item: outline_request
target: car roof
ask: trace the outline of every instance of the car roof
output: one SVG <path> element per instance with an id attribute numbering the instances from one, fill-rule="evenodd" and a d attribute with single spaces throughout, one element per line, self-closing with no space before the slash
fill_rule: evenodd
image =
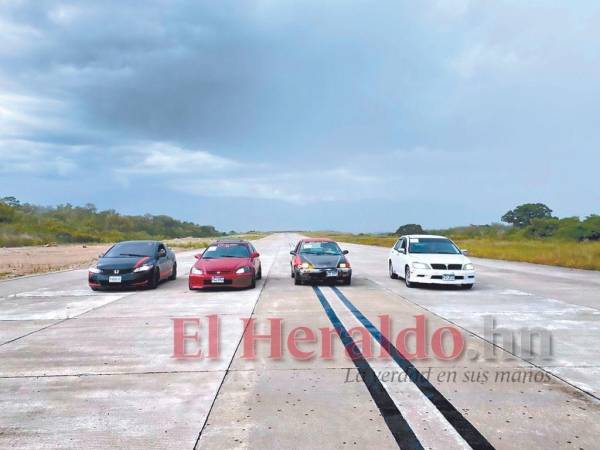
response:
<path id="1" fill-rule="evenodd" d="M 327 238 L 306 238 L 301 240 L 303 242 L 335 242 L 334 240 Z"/>
<path id="2" fill-rule="evenodd" d="M 119 244 L 136 243 L 152 243 L 157 244 L 161 241 L 151 240 L 131 240 L 127 241 L 121 241 L 116 243 L 115 245 Z"/>
<path id="3" fill-rule="evenodd" d="M 216 240 L 215 243 L 230 243 L 245 244 L 249 244 L 249 242 L 245 240 L 239 239 L 218 239 L 220 240 Z"/>
<path id="4" fill-rule="evenodd" d="M 445 236 L 436 235 L 418 234 L 414 234 L 410 235 L 405 235 L 401 237 L 416 238 L 425 238 L 444 239 L 450 239 Z"/>

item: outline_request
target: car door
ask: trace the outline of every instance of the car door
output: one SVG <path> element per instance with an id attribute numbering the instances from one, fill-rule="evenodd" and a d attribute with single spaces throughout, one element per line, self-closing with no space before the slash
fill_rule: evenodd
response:
<path id="1" fill-rule="evenodd" d="M 292 267 L 294 266 L 294 262 L 295 260 L 299 260 L 299 252 L 303 241 L 301 239 L 297 244 L 295 248 L 293 250 L 293 255 L 291 255 L 291 258 L 290 263 Z"/>
<path id="2" fill-rule="evenodd" d="M 401 267 L 400 253 L 400 249 L 402 241 L 401 237 L 395 244 L 391 252 L 391 256 L 392 264 L 397 274 L 399 269 Z"/>
<path id="3" fill-rule="evenodd" d="M 258 257 L 256 257 L 251 259 L 252 263 L 254 267 L 255 273 L 258 273 L 260 266 L 260 258 Z M 258 253 L 252 244 L 249 244 L 249 250 L 251 254 Z"/>
<path id="4" fill-rule="evenodd" d="M 408 238 L 402 237 L 399 242 L 399 247 L 397 251 L 397 264 L 394 265 L 394 269 L 402 276 L 404 273 L 404 268 L 407 263 L 408 259 L 407 254 L 407 246 Z"/>
<path id="5" fill-rule="evenodd" d="M 163 278 L 171 273 L 172 268 L 171 265 L 172 263 L 168 257 L 168 253 L 166 247 L 163 243 L 159 243 L 157 249 L 157 262 L 161 274 L 161 278 Z"/>

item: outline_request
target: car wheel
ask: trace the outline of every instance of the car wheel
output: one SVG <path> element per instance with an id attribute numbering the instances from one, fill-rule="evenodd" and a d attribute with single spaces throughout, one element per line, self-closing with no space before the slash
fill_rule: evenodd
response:
<path id="1" fill-rule="evenodd" d="M 473 285 L 474 284 L 463 284 L 461 287 L 466 290 L 471 289 L 472 289 Z"/>
<path id="2" fill-rule="evenodd" d="M 253 275 L 251 283 L 249 287 L 251 288 L 249 289 L 254 289 L 256 286 L 256 277 L 257 276 Z"/>
<path id="3" fill-rule="evenodd" d="M 262 266 L 263 265 L 259 266 L 259 270 L 256 279 L 257 277 L 257 281 L 258 280 L 262 279 Z"/>
<path id="4" fill-rule="evenodd" d="M 294 279 L 294 284 L 297 285 L 302 285 L 302 281 L 301 277 L 297 274 L 295 274 Z"/>
<path id="5" fill-rule="evenodd" d="M 391 261 L 389 261 L 389 275 L 391 279 L 397 279 L 398 277 L 398 275 L 394 272 L 393 265 Z"/>
<path id="6" fill-rule="evenodd" d="M 177 276 L 177 266 L 176 262 L 173 266 L 172 271 L 172 273 L 170 277 L 169 278 L 170 281 L 176 280 Z"/>
<path id="7" fill-rule="evenodd" d="M 408 266 L 405 269 L 405 283 L 408 288 L 411 288 L 415 286 L 415 284 L 414 283 L 410 281 L 410 270 Z"/>
<path id="8" fill-rule="evenodd" d="M 291 274 L 291 278 L 295 278 L 295 272 L 292 265 L 290 265 Z"/>
<path id="9" fill-rule="evenodd" d="M 150 288 L 148 289 L 155 289 L 157 288 L 160 281 L 160 273 L 158 268 L 156 268 L 153 274 L 148 287 Z"/>
<path id="10" fill-rule="evenodd" d="M 343 284 L 346 285 L 351 285 L 351 277 L 348 277 L 348 278 L 344 280 Z"/>
<path id="11" fill-rule="evenodd" d="M 94 291 L 99 291 L 100 289 L 96 287 L 91 287 L 91 290 Z"/>

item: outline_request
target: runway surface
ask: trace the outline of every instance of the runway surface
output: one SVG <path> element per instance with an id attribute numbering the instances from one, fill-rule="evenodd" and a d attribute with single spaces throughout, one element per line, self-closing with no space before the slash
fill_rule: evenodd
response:
<path id="1" fill-rule="evenodd" d="M 88 289 L 85 269 L 0 282 L 0 448 L 194 448 L 466 448 L 596 448 L 600 432 L 600 273 L 474 258 L 478 284 L 470 291 L 445 288 L 407 288 L 401 280 L 390 280 L 387 271 L 387 249 L 345 243 L 354 272 L 352 286 L 295 286 L 290 276 L 289 249 L 301 236 L 277 233 L 255 242 L 263 263 L 263 278 L 254 290 L 203 292 L 189 292 L 186 279 L 195 252 L 178 253 L 179 278 L 150 291 L 94 292 Z M 186 352 L 208 351 L 208 316 L 217 316 L 219 357 L 178 359 L 174 354 L 174 319 L 198 319 L 199 327 L 189 320 L 185 333 L 199 335 L 199 345 L 188 338 Z M 415 359 L 399 349 L 398 332 L 416 327 L 425 324 L 425 357 Z M 271 348 L 272 340 L 259 339 L 253 347 L 245 345 L 251 331 L 261 336 L 281 323 L 281 345 Z M 465 346 L 457 358 L 443 359 L 453 351 L 452 333 L 458 333 Z M 416 351 L 415 333 L 408 332 L 407 352 Z M 355 353 L 352 360 L 343 345 Z M 436 347 L 436 335 L 444 338 Z M 244 328 L 250 317 L 256 321 Z"/>

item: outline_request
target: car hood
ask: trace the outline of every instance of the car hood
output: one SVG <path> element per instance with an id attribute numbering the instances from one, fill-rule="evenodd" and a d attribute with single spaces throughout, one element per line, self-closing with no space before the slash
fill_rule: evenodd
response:
<path id="1" fill-rule="evenodd" d="M 316 268 L 325 268 L 338 267 L 339 262 L 345 262 L 345 259 L 343 255 L 320 255 L 301 253 L 300 256 L 302 262 L 307 262 L 311 264 Z"/>
<path id="2" fill-rule="evenodd" d="M 213 259 L 201 259 L 196 262 L 195 267 L 203 270 L 210 271 L 232 271 L 237 269 L 243 266 L 247 266 L 251 264 L 249 258 L 217 258 Z"/>
<path id="3" fill-rule="evenodd" d="M 109 258 L 100 258 L 96 266 L 100 269 L 127 269 L 132 268 L 137 265 L 141 265 L 143 261 L 144 262 L 154 262 L 153 258 L 149 257 L 120 257 Z"/>
<path id="4" fill-rule="evenodd" d="M 427 263 L 452 264 L 465 264 L 471 262 L 468 258 L 461 254 L 454 255 L 440 254 L 413 254 L 415 253 L 409 255 L 412 261 L 415 261 Z"/>

